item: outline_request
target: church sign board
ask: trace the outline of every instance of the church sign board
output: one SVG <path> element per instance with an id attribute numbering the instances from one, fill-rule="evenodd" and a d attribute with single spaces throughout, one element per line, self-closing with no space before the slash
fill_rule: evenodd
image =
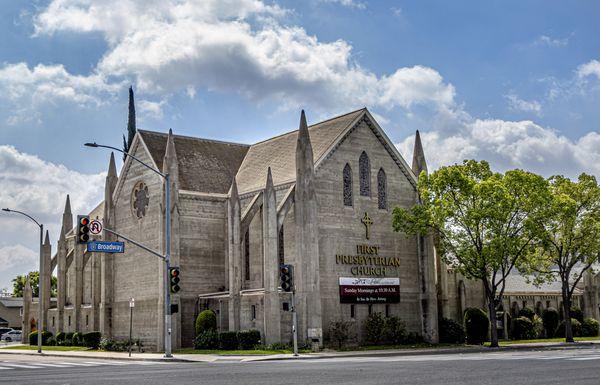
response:
<path id="1" fill-rule="evenodd" d="M 399 278 L 365 278 L 339 277 L 340 303 L 368 304 L 377 303 L 400 303 L 399 282 Z"/>

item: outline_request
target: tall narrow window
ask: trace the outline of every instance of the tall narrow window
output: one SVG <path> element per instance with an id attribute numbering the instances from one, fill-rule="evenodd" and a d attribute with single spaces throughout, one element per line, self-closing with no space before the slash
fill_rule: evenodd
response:
<path id="1" fill-rule="evenodd" d="M 378 209 L 387 209 L 387 184 L 385 171 L 381 168 L 378 173 L 377 177 L 378 191 Z"/>
<path id="2" fill-rule="evenodd" d="M 366 196 L 371 197 L 370 162 L 367 154 L 363 151 L 359 158 L 359 169 L 360 191 L 360 196 Z"/>
<path id="3" fill-rule="evenodd" d="M 343 198 L 345 206 L 353 206 L 352 185 L 352 171 L 350 166 L 347 162 L 343 170 Z"/>
<path id="4" fill-rule="evenodd" d="M 278 260 L 280 265 L 284 264 L 284 230 L 283 225 L 282 225 L 279 230 L 278 237 Z"/>
<path id="5" fill-rule="evenodd" d="M 350 306 L 350 316 L 351 318 L 355 318 L 355 305 L 353 304 L 351 305 Z"/>
<path id="6" fill-rule="evenodd" d="M 256 319 L 256 305 L 252 305 L 251 308 L 251 319 L 254 320 Z"/>
<path id="7" fill-rule="evenodd" d="M 248 229 L 245 234 L 244 239 L 244 260 L 245 278 L 246 280 L 250 280 L 250 246 L 249 233 L 249 229 Z"/>

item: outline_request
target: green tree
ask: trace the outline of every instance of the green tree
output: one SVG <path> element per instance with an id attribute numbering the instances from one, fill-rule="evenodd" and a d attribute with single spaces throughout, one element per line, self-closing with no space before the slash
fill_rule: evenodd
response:
<path id="1" fill-rule="evenodd" d="M 560 280 L 562 289 L 563 311 L 565 322 L 565 336 L 566 342 L 574 342 L 571 321 L 572 316 L 571 312 L 573 292 L 578 284 L 585 275 L 600 258 L 600 189 L 595 177 L 584 173 L 580 175 L 576 182 L 562 176 L 554 176 L 549 179 L 550 195 L 545 214 L 538 223 L 540 230 L 540 240 L 537 250 L 537 257 L 525 266 L 524 270 L 536 276 L 535 282 L 539 283 Z"/>
<path id="2" fill-rule="evenodd" d="M 419 178 L 419 188 L 420 203 L 409 209 L 395 208 L 393 215 L 393 229 L 409 234 L 434 234 L 437 248 L 445 262 L 470 279 L 480 280 L 484 286 L 491 326 L 496 326 L 496 305 L 502 300 L 506 279 L 519 260 L 532 251 L 536 236 L 533 218 L 538 215 L 548 192 L 546 180 L 538 175 L 520 170 L 509 171 L 504 174 L 491 172 L 488 162 L 468 160 L 462 164 L 443 167 L 428 176 L 424 172 Z M 496 327 L 491 327 L 491 347 L 499 346 Z"/>
<path id="3" fill-rule="evenodd" d="M 26 283 L 27 275 L 18 275 L 12 280 L 13 284 L 13 296 L 18 297 L 22 297 L 24 288 Z M 32 290 L 32 297 L 39 297 L 39 271 L 33 271 L 29 273 L 30 277 L 30 282 Z M 56 297 L 57 293 L 57 277 L 52 275 L 51 280 L 51 297 Z"/>

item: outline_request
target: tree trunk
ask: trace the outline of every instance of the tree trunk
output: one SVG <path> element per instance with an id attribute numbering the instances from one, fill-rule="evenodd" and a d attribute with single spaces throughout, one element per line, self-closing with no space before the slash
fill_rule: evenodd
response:
<path id="1" fill-rule="evenodd" d="M 496 315 L 495 302 L 495 295 L 491 294 L 493 295 L 488 295 L 488 309 L 490 321 L 490 347 L 498 347 L 497 319 Z"/>
<path id="2" fill-rule="evenodd" d="M 568 282 L 563 281 L 562 284 L 563 309 L 565 328 L 565 342 L 570 343 L 574 342 L 573 335 L 571 319 L 570 311 L 571 305 L 571 299 L 568 293 Z"/>

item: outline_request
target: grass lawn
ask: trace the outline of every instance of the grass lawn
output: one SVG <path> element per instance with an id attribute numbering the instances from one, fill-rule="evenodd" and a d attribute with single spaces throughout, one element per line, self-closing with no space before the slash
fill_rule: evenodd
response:
<path id="1" fill-rule="evenodd" d="M 548 339 L 544 339 L 522 340 L 500 340 L 499 343 L 500 346 L 507 346 L 515 344 L 540 343 L 538 342 L 556 342 L 558 343 L 566 341 L 564 338 L 550 338 Z M 589 341 L 600 340 L 600 335 L 595 337 L 575 337 L 574 340 L 577 341 Z M 484 346 L 488 346 L 491 344 L 487 341 Z"/>
<path id="2" fill-rule="evenodd" d="M 367 345 L 363 346 L 351 347 L 340 349 L 334 349 L 340 351 L 363 351 L 376 350 L 399 349 L 416 349 L 439 348 L 458 347 L 462 347 L 466 345 L 443 343 L 437 344 L 421 343 L 416 344 L 408 345 Z"/>
<path id="3" fill-rule="evenodd" d="M 198 350 L 191 348 L 186 348 L 182 349 L 177 349 L 172 353 L 179 354 L 204 354 L 227 355 L 264 355 L 287 354 L 291 354 L 293 353 L 292 349 L 270 350 L 259 349 L 251 350 Z M 300 353 L 305 353 L 309 352 L 309 350 L 299 350 Z"/>
<path id="4" fill-rule="evenodd" d="M 93 350 L 86 347 L 78 346 L 43 346 L 41 350 L 54 351 L 80 351 Z M 15 350 L 33 350 L 37 351 L 38 348 L 37 345 L 19 345 L 15 346 L 0 347 L 0 349 Z"/>

